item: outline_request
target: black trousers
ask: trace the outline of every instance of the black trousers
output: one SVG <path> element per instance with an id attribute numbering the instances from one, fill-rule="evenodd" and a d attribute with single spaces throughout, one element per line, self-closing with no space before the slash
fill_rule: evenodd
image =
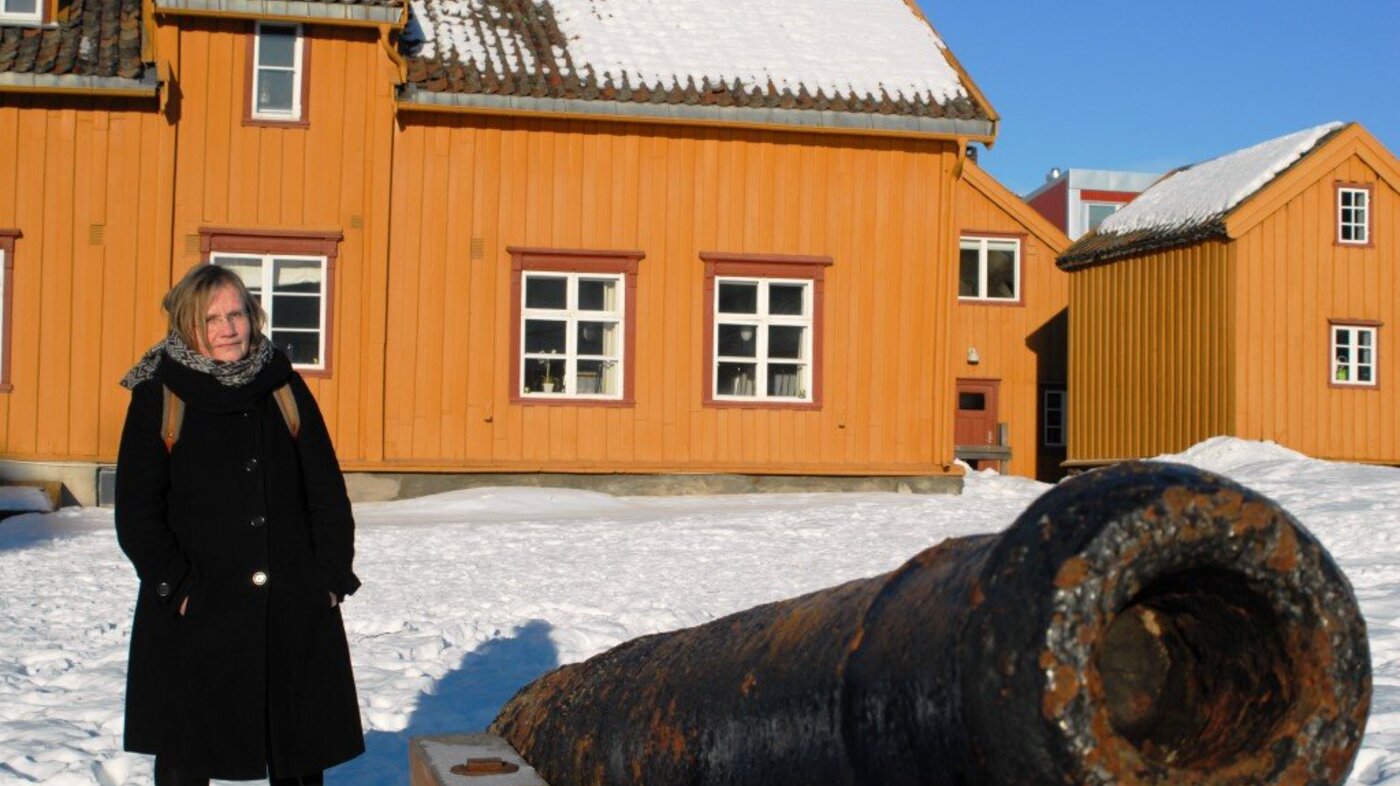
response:
<path id="1" fill-rule="evenodd" d="M 193 777 L 182 774 L 157 757 L 155 761 L 155 786 L 209 786 L 209 778 Z M 269 783 L 273 786 L 323 786 L 323 773 L 286 778 L 270 778 Z"/>

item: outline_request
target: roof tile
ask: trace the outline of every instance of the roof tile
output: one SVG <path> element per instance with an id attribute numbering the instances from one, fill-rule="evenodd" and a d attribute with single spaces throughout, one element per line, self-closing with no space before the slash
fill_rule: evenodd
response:
<path id="1" fill-rule="evenodd" d="M 993 117 L 988 108 L 978 104 L 947 57 L 942 40 L 901 0 L 590 0 L 412 0 L 410 22 L 401 46 L 408 58 L 408 83 L 428 91 L 666 104 L 794 109 L 983 120 Z M 862 25 L 876 40 L 846 32 L 850 25 Z"/>
<path id="2" fill-rule="evenodd" d="M 0 72 L 9 72 L 50 75 L 78 75 L 140 79 L 146 67 L 141 61 L 142 30 L 140 0 L 73 0 L 60 6 L 56 24 L 43 27 L 0 25 Z"/>

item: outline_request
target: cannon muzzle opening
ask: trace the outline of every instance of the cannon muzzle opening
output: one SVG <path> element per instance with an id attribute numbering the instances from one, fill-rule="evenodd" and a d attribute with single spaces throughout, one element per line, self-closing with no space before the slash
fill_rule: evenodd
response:
<path id="1" fill-rule="evenodd" d="M 540 678 L 509 701 L 493 724 L 554 786 L 648 784 L 879 786 L 1074 784 L 1078 786 L 1332 786 L 1343 783 L 1361 740 L 1371 697 L 1370 667 L 1364 625 L 1350 587 L 1320 544 L 1275 503 L 1223 478 L 1190 467 L 1146 463 L 1124 465 L 1067 481 L 1039 498 L 1001 535 L 953 539 L 920 553 L 893 572 L 753 609 L 692 629 L 645 637 Z"/>

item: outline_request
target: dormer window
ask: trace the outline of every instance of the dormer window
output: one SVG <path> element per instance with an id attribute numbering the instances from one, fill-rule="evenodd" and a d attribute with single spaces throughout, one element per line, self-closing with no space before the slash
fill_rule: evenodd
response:
<path id="1" fill-rule="evenodd" d="M 43 8 L 40 0 L 0 0 L 0 23 L 42 23 L 42 12 Z"/>
<path id="2" fill-rule="evenodd" d="M 1370 227 L 1370 201 L 1371 191 L 1369 187 L 1346 186 L 1339 185 L 1337 189 L 1337 243 L 1348 245 L 1367 245 L 1371 244 Z"/>
<path id="3" fill-rule="evenodd" d="M 304 123 L 305 105 L 306 54 L 304 37 L 300 25 L 257 23 L 253 44 L 250 108 L 250 119 L 254 121 Z"/>

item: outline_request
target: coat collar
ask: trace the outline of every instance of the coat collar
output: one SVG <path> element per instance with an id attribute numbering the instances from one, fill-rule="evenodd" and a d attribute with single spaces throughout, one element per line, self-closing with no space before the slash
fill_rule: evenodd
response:
<path id="1" fill-rule="evenodd" d="M 252 407 L 274 390 L 287 382 L 294 371 L 286 355 L 279 350 L 274 349 L 272 357 L 254 378 L 242 386 L 232 387 L 223 385 L 212 376 L 186 367 L 166 357 L 162 358 L 154 376 L 190 407 L 204 411 L 219 414 L 241 411 Z"/>

